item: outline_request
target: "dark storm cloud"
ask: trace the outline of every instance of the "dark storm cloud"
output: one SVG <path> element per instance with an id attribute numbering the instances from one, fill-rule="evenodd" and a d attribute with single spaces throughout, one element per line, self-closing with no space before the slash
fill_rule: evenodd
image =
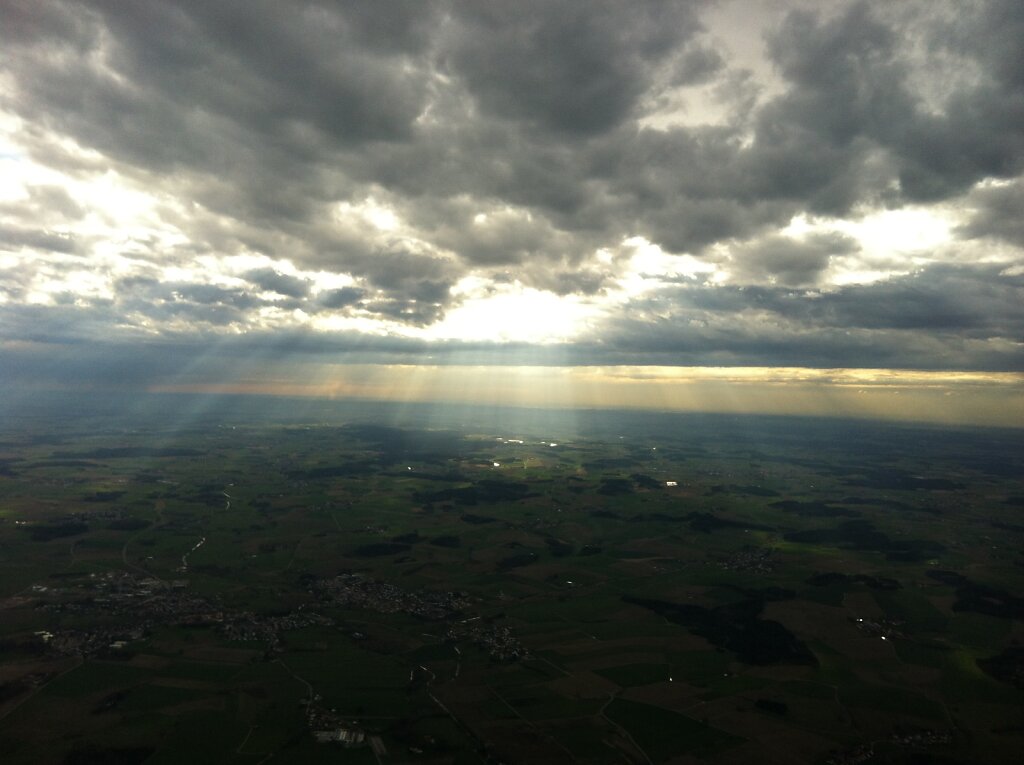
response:
<path id="1" fill-rule="evenodd" d="M 327 172 L 322 165 L 346 148 L 372 141 L 410 140 L 413 122 L 425 107 L 427 69 L 410 58 L 421 54 L 434 12 L 429 4 L 394 4 L 385 16 L 363 3 L 345 3 L 343 13 L 328 5 L 285 6 L 277 3 L 97 2 L 89 3 L 20 3 L 13 9 L 19 23 L 1 26 L 9 69 L 17 82 L 17 98 L 3 101 L 32 123 L 72 137 L 84 146 L 100 151 L 122 172 L 151 182 L 153 173 L 231 224 L 235 231 L 223 232 L 222 241 L 236 248 L 250 241 L 281 245 L 273 236 L 258 233 L 279 231 L 305 242 L 315 236 L 315 222 L 326 200 L 345 197 L 350 189 L 340 174 Z M 35 159 L 58 166 L 65 158 L 49 146 L 36 146 Z"/>
<path id="2" fill-rule="evenodd" d="M 271 268 L 264 268 L 251 270 L 243 274 L 244 278 L 264 290 L 288 297 L 301 298 L 308 294 L 310 289 L 308 280 L 281 273 Z"/>
<path id="3" fill-rule="evenodd" d="M 455 33 L 450 55 L 451 67 L 460 74 L 483 110 L 545 129 L 583 136 L 609 131 L 625 120 L 649 85 L 655 68 L 701 28 L 693 11 L 697 3 L 661 3 L 645 0 L 627 5 L 611 0 L 593 0 L 582 4 L 573 0 L 534 0 L 512 3 L 480 3 L 469 0 L 455 3 Z"/>
<path id="4" fill-rule="evenodd" d="M 970 195 L 968 202 L 975 210 L 967 223 L 958 229 L 958 233 L 965 238 L 989 238 L 1002 240 L 1018 247 L 1024 247 L 1024 181 L 1019 180 L 1012 184 L 978 189 Z"/>
<path id="5" fill-rule="evenodd" d="M 453 249 L 469 262 L 484 265 L 505 265 L 522 263 L 533 258 L 549 258 L 553 256 L 552 245 L 558 238 L 558 234 L 547 221 L 530 219 L 523 216 L 502 211 L 488 216 L 486 220 L 474 221 L 470 215 L 461 216 L 438 231 L 437 242 Z"/>
<path id="6" fill-rule="evenodd" d="M 966 119 L 957 109 L 936 117 L 923 113 L 907 86 L 898 37 L 863 3 L 826 24 L 807 12 L 792 14 L 771 41 L 771 52 L 791 89 L 762 108 L 754 125 L 756 141 L 744 150 L 736 141 L 739 125 L 715 135 L 682 129 L 654 137 L 629 126 L 660 65 L 685 80 L 713 75 L 722 55 L 705 45 L 686 48 L 701 30 L 693 4 L 541 2 L 530 5 L 459 3 L 450 6 L 422 3 L 389 7 L 385 14 L 360 3 L 332 7 L 310 4 L 298 12 L 275 3 L 97 3 L 91 15 L 41 11 L 24 40 L 72 41 L 77 49 L 104 53 L 109 68 L 132 84 L 126 88 L 97 65 L 73 68 L 31 48 L 16 73 L 25 105 L 54 127 L 134 166 L 163 170 L 226 171 L 238 181 L 223 202 L 272 221 L 309 222 L 334 189 L 317 164 L 332 155 L 366 173 L 365 181 L 403 189 L 420 173 L 423 191 L 477 193 L 573 217 L 591 207 L 600 227 L 621 231 L 624 217 L 651 207 L 650 222 L 663 231 L 679 216 L 686 225 L 663 234 L 675 251 L 746 232 L 745 218 L 767 222 L 753 211 L 763 199 L 795 201 L 821 211 L 843 211 L 866 194 L 881 193 L 864 162 L 873 148 L 895 153 L 905 190 L 916 198 L 956 191 L 985 173 L 1007 174 L 1020 166 L 1020 129 L 1003 117 L 1001 141 L 973 140 L 993 123 L 979 119 L 1020 85 L 1010 75 L 958 96 L 972 104 Z M 439 128 L 414 128 L 436 87 L 426 74 L 434 67 L 454 78 Z M 202 198 L 215 209 L 222 189 L 211 180 Z M 345 152 L 366 143 L 372 166 Z M 476 113 L 458 112 L 461 91 L 476 105 Z M 598 193 L 605 184 L 615 202 L 601 206 Z M 577 141 L 576 134 L 604 138 L 600 146 Z M 773 222 L 791 211 L 783 205 L 766 217 Z M 645 176 L 659 171 L 677 178 L 673 183 Z M 466 257 L 474 263 L 482 252 L 468 247 Z M 973 22 L 983 28 L 997 8 Z M 376 156 L 398 149 L 391 161 Z M 964 44 L 964 55 L 983 54 Z M 273 173 L 275 182 L 254 182 Z"/>
<path id="7" fill-rule="evenodd" d="M 374 314 L 414 325 L 426 325 L 442 318 L 450 301 L 450 291 L 458 276 L 457 264 L 450 260 L 434 257 L 397 248 L 370 252 L 353 253 L 347 259 L 349 273 L 363 279 L 366 285 L 365 294 L 374 296 L 374 300 L 354 301 L 360 307 Z M 318 306 L 326 308 L 328 304 L 321 302 Z"/>
<path id="8" fill-rule="evenodd" d="M 263 305 L 264 301 L 241 289 L 224 287 L 212 284 L 192 282 L 168 282 L 149 277 L 136 276 L 119 279 L 115 283 L 115 293 L 120 299 L 152 303 L 169 302 L 192 303 L 202 305 L 232 305 L 238 308 L 247 308 Z"/>
<path id="9" fill-rule="evenodd" d="M 618 332 L 588 354 L 589 363 L 622 364 L 725 367 L 740 366 L 831 368 L 882 368 L 920 370 L 942 370 L 955 369 L 1024 372 L 1024 350 L 990 342 L 969 340 L 955 333 L 933 334 L 829 328 L 796 329 L 769 325 L 759 327 L 754 331 L 739 331 L 728 323 L 716 326 L 678 325 L 657 321 L 643 328 L 628 319 Z"/>
<path id="10" fill-rule="evenodd" d="M 248 312 L 267 306 L 281 306 L 276 302 L 264 301 L 244 290 L 209 284 L 185 282 L 166 282 L 144 278 L 130 278 L 117 281 L 115 292 L 117 296 L 111 301 L 102 301 L 91 306 L 94 311 L 108 314 L 106 319 L 113 324 L 118 313 L 134 314 L 164 324 L 179 320 L 196 327 L 210 326 L 221 327 L 246 320 Z"/>
<path id="11" fill-rule="evenodd" d="M 98 0 L 63 4 L 65 12 L 56 11 L 53 3 L 21 3 L 18 30 L 12 29 L 9 44 L 16 47 L 34 46 L 17 73 L 23 90 L 49 107 L 45 113 L 50 120 L 66 119 L 68 128 L 89 129 L 105 125 L 113 130 L 105 137 L 90 130 L 86 136 L 112 153 L 164 168 L 213 158 L 221 143 L 204 141 L 219 117 L 281 139 L 298 156 L 303 152 L 289 129 L 304 125 L 328 142 L 344 143 L 405 137 L 424 102 L 423 75 L 404 70 L 403 57 L 420 51 L 432 6 L 418 3 L 397 4 L 373 21 L 366 3 L 347 3 L 344 14 L 318 2 L 294 6 L 260 0 L 240 2 L 116 2 Z M 93 53 L 100 61 L 61 62 L 44 55 L 67 39 L 77 51 Z M 129 80 L 122 85 L 110 72 Z"/>
<path id="12" fill-rule="evenodd" d="M 984 177 L 1012 177 L 1024 168 L 1024 109 L 1020 104 L 1024 89 L 1019 77 L 990 76 L 998 66 L 991 59 L 990 30 L 994 17 L 1005 17 L 1012 29 L 1021 27 L 1020 3 L 1011 12 L 1009 3 L 978 4 L 963 9 L 963 23 L 976 29 L 976 36 L 960 39 L 964 66 L 981 63 L 986 68 L 980 81 L 950 94 L 940 114 L 928 109 L 912 88 L 908 62 L 903 56 L 908 29 L 893 29 L 869 3 L 860 2 L 828 23 L 807 12 L 793 12 L 770 41 L 771 55 L 791 89 L 765 107 L 757 117 L 757 140 L 749 154 L 749 172 L 760 181 L 760 194 L 799 196 L 815 211 L 844 214 L 856 202 L 889 192 L 914 201 L 928 201 L 956 196 Z M 871 153 L 880 151 L 893 164 L 893 178 L 873 177 Z M 1019 49 L 1019 36 L 1013 44 L 1001 33 L 996 48 Z M 898 181 L 898 189 L 880 186 L 879 181 Z M 916 21 L 921 29 L 929 30 L 924 17 Z M 923 44 L 937 46 L 943 41 L 930 39 Z"/>
<path id="13" fill-rule="evenodd" d="M 726 64 L 724 56 L 712 47 L 694 47 L 682 56 L 672 78 L 672 85 L 691 85 L 704 83 L 712 79 L 714 75 L 722 71 Z"/>
<path id="14" fill-rule="evenodd" d="M 69 254 L 76 252 L 77 246 L 75 238 L 68 234 L 10 226 L 0 225 L 0 251 L 7 250 L 16 250 L 27 247 L 50 252 Z"/>
<path id="15" fill-rule="evenodd" d="M 772 235 L 733 249 L 731 256 L 733 263 L 732 270 L 734 277 L 741 281 L 765 282 L 793 286 L 813 285 L 817 282 L 833 256 L 849 254 L 857 251 L 859 247 L 853 239 L 844 234 L 812 234 L 801 239 L 780 235 Z"/>
<path id="16" fill-rule="evenodd" d="M 578 344 L 579 358 L 678 358 L 681 362 L 859 364 L 953 365 L 1015 367 L 1022 327 L 1006 296 L 1019 297 L 1020 284 L 997 267 L 933 269 L 868 285 L 815 292 L 836 256 L 857 255 L 853 242 L 837 235 L 783 236 L 777 232 L 796 215 L 859 215 L 874 209 L 966 197 L 973 214 L 958 233 L 1024 246 L 1020 222 L 1021 182 L 972 188 L 985 179 L 1012 180 L 1024 172 L 1024 4 L 1011 0 L 953 4 L 954 14 L 931 13 L 932 3 L 849 2 L 830 14 L 790 12 L 767 35 L 767 50 L 779 80 L 769 94 L 704 30 L 702 2 L 429 2 L 356 2 L 13 0 L 0 6 L 0 67 L 6 76 L 0 107 L 24 121 L 19 144 L 32 160 L 85 180 L 111 170 L 152 189 L 159 202 L 153 215 L 184 233 L 183 246 L 134 238 L 123 246 L 126 258 L 187 266 L 193 257 L 257 252 L 304 269 L 347 275 L 353 286 L 317 293 L 311 282 L 270 267 L 243 272 L 244 288 L 134 278 L 120 281 L 111 300 L 45 308 L 6 306 L 11 336 L 42 337 L 75 316 L 98 338 L 141 317 L 200 334 L 218 326 L 244 328 L 265 309 L 358 315 L 422 326 L 438 321 L 459 298 L 455 286 L 467 273 L 567 294 L 600 295 L 617 277 L 593 253 L 639 235 L 673 253 L 690 253 L 722 265 L 743 288 L 706 283 L 629 304 L 592 345 Z M 0 246 L 7 251 L 86 255 L 90 244 L 69 225 L 88 216 L 90 201 L 57 187 L 35 186 L 26 199 L 0 203 Z M 672 88 L 706 87 L 729 117 L 714 123 L 646 127 L 651 110 L 666 106 Z M 358 211 L 368 198 L 394 212 L 401 225 L 377 227 Z M 933 57 L 963 75 L 946 82 L 928 72 Z M 70 141 L 95 154 L 71 151 Z"/>
<path id="17" fill-rule="evenodd" d="M 361 304 L 366 311 L 379 317 L 389 319 L 416 326 L 423 326 L 431 324 L 443 316 L 444 311 L 439 303 L 426 301 L 382 299 L 384 300 L 367 301 Z"/>
<path id="18" fill-rule="evenodd" d="M 421 289 L 420 285 L 451 284 L 457 273 L 454 263 L 448 260 L 419 254 L 399 248 L 363 253 L 354 253 L 348 257 L 352 273 L 365 277 L 375 286 L 382 289 L 391 290 L 406 288 L 414 292 Z"/>
<path id="19" fill-rule="evenodd" d="M 0 320 L 9 331 L 8 338 L 18 342 L 0 343 L 0 385 L 26 389 L 41 385 L 123 387 L 220 382 L 244 378 L 247 373 L 259 378 L 268 366 L 277 363 L 276 371 L 307 361 L 341 363 L 415 363 L 429 358 L 430 363 L 545 363 L 532 347 L 514 346 L 496 357 L 490 344 L 451 342 L 430 343 L 422 340 L 348 332 L 320 333 L 297 331 L 255 331 L 241 335 L 207 332 L 167 333 L 159 339 L 112 324 L 104 305 L 89 306 L 0 306 Z"/>
<path id="20" fill-rule="evenodd" d="M 181 286 L 150 287 L 148 308 L 141 303 L 131 307 L 161 320 L 187 315 L 200 329 L 167 332 L 159 342 L 120 321 L 127 307 L 109 300 L 81 301 L 53 306 L 0 304 L 0 320 L 11 343 L 2 350 L 11 374 L 27 379 L 41 369 L 47 354 L 83 358 L 99 336 L 104 355 L 134 368 L 139 354 L 186 359 L 212 355 L 217 359 L 288 359 L 293 357 L 385 363 L 415 363 L 429 358 L 434 364 L 634 364 L 735 366 L 740 365 L 1024 371 L 1024 276 L 993 266 L 966 267 L 945 265 L 870 285 L 849 286 L 830 291 L 773 287 L 721 287 L 695 282 L 683 287 L 668 287 L 653 296 L 631 302 L 621 314 L 598 329 L 597 339 L 541 348 L 511 345 L 496 356 L 492 344 L 451 341 L 436 342 L 347 332 L 322 333 L 287 330 L 254 330 L 241 335 L 222 335 L 216 327 L 240 314 L 240 306 L 253 299 L 230 291 L 193 293 L 186 301 Z M 436 307 L 375 300 L 344 288 L 336 303 L 381 315 L 405 312 L 409 321 L 424 322 Z M 50 350 L 25 351 L 22 344 L 28 342 Z M 152 382 L 157 382 L 163 362 L 154 366 Z M 302 307 L 316 310 L 311 301 Z"/>
<path id="21" fill-rule="evenodd" d="M 953 331 L 983 339 L 1006 337 L 1024 337 L 1024 277 L 1007 273 L 1001 266 L 964 267 L 941 265 L 910 275 L 866 285 L 853 285 L 822 293 L 814 291 L 787 291 L 765 288 L 727 289 L 719 292 L 720 306 L 717 310 L 728 310 L 728 295 L 733 295 L 733 310 L 739 302 L 755 310 L 762 310 L 798 323 L 843 328 Z"/>
<path id="22" fill-rule="evenodd" d="M 364 298 L 366 294 L 365 290 L 351 287 L 345 287 L 337 289 L 329 290 L 320 293 L 317 297 L 317 304 L 326 309 L 338 309 L 357 304 Z"/>
<path id="23" fill-rule="evenodd" d="M 612 281 L 611 274 L 595 270 L 582 270 L 553 272 L 548 280 L 535 285 L 540 288 L 546 289 L 559 295 L 580 294 L 591 295 L 598 293 Z"/>
<path id="24" fill-rule="evenodd" d="M 688 220 L 672 250 L 745 232 L 741 217 L 762 225 L 789 214 L 789 205 L 756 214 L 763 200 L 787 200 L 821 211 L 846 211 L 853 203 L 888 190 L 869 161 L 872 150 L 891 153 L 903 192 L 918 200 L 958 193 L 980 177 L 1014 175 L 1021 166 L 1020 78 L 1006 61 L 1019 59 L 1019 3 L 991 3 L 963 15 L 970 35 L 930 42 L 950 46 L 994 75 L 952 97 L 941 115 L 924 109 L 908 84 L 901 37 L 869 4 L 860 3 L 829 22 L 805 12 L 791 14 L 770 40 L 770 51 L 789 89 L 762 107 L 751 126 L 733 125 L 719 131 L 679 128 L 661 134 L 635 129 L 636 108 L 662 67 L 684 82 L 720 71 L 722 54 L 703 43 L 688 48 L 701 32 L 697 3 L 540 2 L 531 4 L 438 3 L 374 4 L 306 4 L 299 9 L 277 3 L 19 3 L 8 36 L 19 111 L 134 168 L 190 173 L 203 202 L 219 212 L 265 216 L 269 223 L 309 224 L 325 201 L 367 182 L 409 193 L 478 194 L 567 216 L 588 215 L 599 228 L 621 232 L 631 216 L 651 207 L 651 223 L 677 215 L 714 220 L 701 230 Z M 745 146 L 737 139 L 748 126 L 754 130 L 754 143 Z M 91 53 L 88 64 L 53 52 Z M 430 72 L 445 74 L 452 84 L 440 86 Z M 437 117 L 417 126 L 420 115 Z"/>
<path id="25" fill-rule="evenodd" d="M 207 211 L 236 220 L 236 231 L 218 237 L 227 247 L 249 244 L 280 258 L 283 252 L 302 262 L 324 261 L 325 205 L 380 185 L 400 195 L 397 203 L 417 207 L 420 195 L 464 196 L 538 209 L 536 232 L 519 231 L 523 246 L 503 254 L 501 237 L 438 238 L 440 246 L 454 245 L 467 264 L 517 263 L 530 270 L 532 259 L 581 248 L 536 241 L 584 226 L 621 235 L 622 224 L 608 217 L 616 212 L 588 198 L 588 158 L 569 133 L 604 134 L 629 120 L 659 66 L 673 67 L 673 58 L 700 29 L 690 4 L 619 4 L 539 3 L 531 10 L 494 5 L 433 3 L 388 6 L 386 14 L 363 4 L 307 5 L 301 13 L 275 4 L 134 3 L 127 9 L 103 2 L 37 10 L 24 3 L 18 25 L 26 34 L 9 42 L 20 50 L 10 66 L 18 84 L 17 111 L 106 155 L 128 172 L 170 172 Z M 712 69 L 714 56 L 704 49 L 678 63 L 682 77 L 694 77 Z M 51 56 L 64 43 L 80 58 Z M 348 271 L 348 258 L 339 252 L 333 266 Z M 441 87 L 431 72 L 447 73 L 450 84 Z M 299 241 L 299 248 L 277 241 L 282 233 Z M 194 220 L 195 234 L 204 234 L 202 220 Z M 414 125 L 421 114 L 438 120 Z"/>
<path id="26" fill-rule="evenodd" d="M 871 284 L 845 287 L 806 302 L 803 311 L 797 311 L 793 317 L 799 320 L 806 314 L 813 322 L 839 327 L 853 327 L 869 329 L 884 329 L 952 331 L 969 338 L 989 340 L 1001 338 L 1024 338 L 1024 277 L 1007 273 L 999 266 L 961 267 L 941 264 L 909 276 Z M 786 309 L 780 306 L 779 312 L 785 316 Z"/>
<path id="27" fill-rule="evenodd" d="M 852 285 L 829 291 L 775 287 L 717 287 L 703 283 L 665 289 L 656 295 L 634 301 L 625 313 L 630 319 L 616 321 L 604 329 L 602 348 L 613 357 L 660 358 L 664 364 L 785 365 L 817 367 L 891 366 L 901 368 L 955 368 L 1024 370 L 1024 277 L 997 266 L 934 266 L 917 273 L 867 285 Z"/>
<path id="28" fill-rule="evenodd" d="M 233 325 L 259 337 L 260 327 L 252 325 L 252 313 L 272 309 L 278 312 L 303 311 L 310 315 L 342 312 L 393 319 L 413 325 L 424 325 L 437 320 L 448 298 L 449 284 L 422 279 L 402 289 L 405 300 L 388 296 L 393 293 L 350 287 L 325 291 L 313 296 L 299 289 L 306 282 L 288 276 L 260 271 L 247 273 L 251 286 L 245 288 L 186 281 L 166 281 L 146 276 L 123 277 L 114 282 L 113 296 L 108 298 L 85 297 L 71 293 L 56 294 L 53 306 L 8 304 L 0 307 L 5 339 L 44 342 L 48 338 L 61 342 L 84 342 L 91 338 L 109 342 L 128 342 L 145 337 L 148 333 L 130 329 L 140 318 L 163 328 L 163 334 L 176 337 L 178 343 L 187 342 L 189 333 L 198 336 Z M 13 281 L 4 291 L 15 297 L 22 295 L 26 287 Z M 328 342 L 319 349 L 323 352 L 329 352 L 334 346 Z M 271 298 L 259 293 L 276 293 Z M 297 293 L 288 296 L 284 289 Z"/>

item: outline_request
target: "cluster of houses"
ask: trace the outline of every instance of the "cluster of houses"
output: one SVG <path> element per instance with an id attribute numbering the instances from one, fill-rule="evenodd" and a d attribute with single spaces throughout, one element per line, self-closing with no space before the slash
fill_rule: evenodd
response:
<path id="1" fill-rule="evenodd" d="M 773 548 L 746 548 L 738 551 L 718 565 L 724 570 L 743 571 L 750 571 L 760 574 L 766 574 L 774 571 L 774 562 L 772 558 L 774 552 Z"/>
<path id="2" fill-rule="evenodd" d="M 904 636 L 900 629 L 902 622 L 882 618 L 852 617 L 849 619 L 859 631 L 866 635 L 873 637 L 879 637 L 884 640 Z"/>
<path id="3" fill-rule="evenodd" d="M 99 613 L 130 618 L 130 627 L 114 625 L 86 629 L 42 630 L 35 635 L 52 652 L 67 655 L 93 655 L 111 650 L 125 650 L 131 641 L 138 640 L 158 626 L 206 624 L 218 626 L 229 639 L 265 642 L 271 651 L 281 651 L 281 632 L 313 626 L 331 626 L 334 620 L 320 614 L 301 608 L 284 615 L 263 616 L 246 611 L 229 611 L 206 598 L 189 593 L 187 580 L 163 580 L 121 571 L 111 571 L 77 579 L 67 587 L 36 585 L 30 588 L 37 609 L 59 613 Z"/>
<path id="4" fill-rule="evenodd" d="M 271 651 L 279 652 L 283 651 L 281 632 L 315 626 L 331 626 L 335 623 L 332 618 L 301 608 L 281 616 L 268 616 L 258 615 L 251 612 L 239 612 L 230 614 L 222 623 L 222 631 L 229 639 L 243 641 L 256 641 L 266 643 Z"/>
<path id="5" fill-rule="evenodd" d="M 885 742 L 898 746 L 916 749 L 953 744 L 953 736 L 948 730 L 924 730 L 893 732 Z M 879 742 L 870 742 L 857 745 L 845 750 L 833 753 L 826 761 L 826 765 L 858 765 L 862 763 L 871 761 L 875 756 L 875 747 Z"/>
<path id="6" fill-rule="evenodd" d="M 491 658 L 503 662 L 510 662 L 529 658 L 529 652 L 514 635 L 508 627 L 478 620 L 471 620 L 457 623 L 450 626 L 446 634 L 446 638 L 453 641 L 460 641 L 467 640 L 487 651 Z"/>
<path id="7" fill-rule="evenodd" d="M 465 616 L 477 601 L 464 592 L 440 591 L 422 589 L 412 590 L 365 577 L 359 574 L 350 573 L 312 582 L 311 589 L 324 601 L 339 606 L 361 608 L 382 613 L 404 613 L 426 620 L 450 622 L 445 637 L 452 641 L 469 641 L 487 651 L 492 658 L 501 661 L 512 661 L 528 657 L 528 653 L 508 627 L 494 624 L 475 616 Z"/>
<path id="8" fill-rule="evenodd" d="M 363 608 L 381 613 L 405 613 L 427 620 L 442 620 L 454 618 L 474 603 L 467 593 L 426 590 L 410 590 L 355 574 L 342 574 L 335 577 L 314 582 L 311 588 L 321 599 L 343 607 Z"/>

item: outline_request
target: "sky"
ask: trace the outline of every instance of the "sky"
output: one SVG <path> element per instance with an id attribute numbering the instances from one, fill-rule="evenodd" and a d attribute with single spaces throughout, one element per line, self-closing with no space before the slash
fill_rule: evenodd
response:
<path id="1" fill-rule="evenodd" d="M 1024 425 L 1024 7 L 1018 0 L 819 1 L 365 0 L 289 2 L 262 0 L 0 0 L 0 385 L 24 390 L 88 388 L 503 401 L 533 405 L 622 406 L 847 414 Z"/>

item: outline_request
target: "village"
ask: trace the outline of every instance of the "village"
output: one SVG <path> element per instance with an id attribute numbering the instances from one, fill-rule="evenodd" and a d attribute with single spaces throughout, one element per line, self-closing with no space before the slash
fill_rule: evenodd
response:
<path id="1" fill-rule="evenodd" d="M 310 589 L 324 600 L 341 606 L 363 608 L 381 613 L 406 613 L 425 620 L 440 620 L 453 618 L 472 605 L 473 601 L 466 592 L 446 592 L 426 590 L 407 590 L 388 583 L 366 578 L 359 574 L 341 574 L 329 579 L 316 581 Z"/>
<path id="2" fill-rule="evenodd" d="M 110 624 L 89 629 L 57 629 L 37 631 L 34 636 L 52 654 L 88 656 L 128 650 L 130 642 L 141 640 L 157 626 L 176 625 L 214 625 L 230 640 L 265 643 L 269 654 L 284 651 L 282 633 L 313 626 L 334 626 L 335 620 L 302 605 L 285 615 L 263 615 L 250 611 L 232 611 L 212 600 L 189 593 L 186 579 L 165 580 L 122 571 L 86 575 L 64 586 L 32 585 L 24 604 L 34 603 L 35 609 L 56 614 L 102 613 L 106 616 L 124 617 L 128 624 Z M 426 621 L 449 621 L 445 639 L 456 642 L 465 640 L 484 649 L 493 659 L 504 662 L 525 658 L 529 654 L 508 627 L 497 625 L 465 612 L 477 602 L 465 592 L 410 590 L 355 574 L 341 574 L 332 578 L 313 581 L 309 588 L 325 606 L 364 609 L 384 614 L 404 613 Z"/>
<path id="3" fill-rule="evenodd" d="M 407 590 L 391 584 L 367 578 L 359 574 L 350 573 L 323 580 L 314 581 L 310 589 L 327 602 L 342 606 L 363 608 L 381 613 L 405 613 L 421 619 L 433 621 L 451 621 L 444 637 L 452 642 L 467 641 L 485 650 L 492 659 L 503 662 L 514 661 L 528 657 L 528 652 L 508 627 L 494 624 L 477 616 L 465 616 L 466 611 L 478 601 L 464 592 L 421 590 Z"/>

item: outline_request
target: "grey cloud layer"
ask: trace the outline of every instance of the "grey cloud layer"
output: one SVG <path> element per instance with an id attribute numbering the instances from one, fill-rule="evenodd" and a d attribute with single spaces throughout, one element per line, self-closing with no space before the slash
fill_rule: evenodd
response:
<path id="1" fill-rule="evenodd" d="M 256 252 L 355 278 L 355 286 L 314 294 L 308 282 L 267 267 L 242 274 L 249 286 L 232 288 L 122 280 L 114 302 L 77 307 L 100 335 L 129 315 L 194 323 L 197 332 L 235 322 L 264 307 L 358 314 L 425 326 L 439 319 L 455 300 L 450 289 L 471 269 L 496 281 L 512 279 L 560 294 L 598 294 L 615 276 L 594 259 L 595 250 L 640 234 L 668 251 L 712 258 L 711 245 L 728 245 L 734 286 L 687 288 L 632 306 L 586 349 L 596 358 L 647 337 L 656 348 L 678 347 L 684 363 L 707 359 L 880 365 L 903 358 L 914 364 L 980 365 L 1017 368 L 1020 316 L 1002 296 L 1021 287 L 996 269 L 931 270 L 881 285 L 811 295 L 833 257 L 857 251 L 840 235 L 795 240 L 776 233 L 797 213 L 849 216 L 867 208 L 967 198 L 974 211 L 959 236 L 1024 246 L 1018 213 L 1024 168 L 1024 5 L 1013 0 L 938 5 L 934 3 L 851 3 L 829 18 L 794 11 L 767 33 L 767 50 L 781 84 L 777 96 L 758 96 L 756 79 L 735 68 L 700 20 L 709 3 L 552 0 L 501 4 L 464 1 L 348 2 L 16 0 L 0 7 L 1 64 L 14 87 L 0 94 L 0 106 L 27 121 L 23 145 L 37 161 L 83 177 L 108 166 L 162 193 L 168 201 L 159 214 L 186 233 L 193 253 Z M 49 227 L 79 220 L 89 202 L 43 186 L 17 209 L 1 209 L 0 247 L 89 256 L 86 245 Z M 643 120 L 671 88 L 710 84 L 731 117 L 725 124 L 645 129 Z M 406 227 L 396 234 L 337 214 L 338 203 L 358 203 L 370 196 L 394 209 Z M 929 57 L 951 62 L 965 77 L 924 97 Z M 48 140 L 46 131 L 71 138 L 104 158 L 95 167 Z M 189 258 L 139 242 L 142 258 Z M 767 311 L 781 323 L 772 331 L 745 317 Z M 971 191 L 984 178 L 1012 182 Z M 790 305 L 783 288 L 801 290 Z M 987 285 L 999 299 L 981 299 Z"/>
<path id="2" fill-rule="evenodd" d="M 143 298 L 117 302 L 99 300 L 83 306 L 80 301 L 55 307 L 0 305 L 0 320 L 9 339 L 47 344 L 49 352 L 29 351 L 17 344 L 0 350 L 8 376 L 32 372 L 56 358 L 87 359 L 90 343 L 102 335 L 102 357 L 136 370 L 138 358 L 160 357 L 148 373 L 136 372 L 149 383 L 160 383 L 167 365 L 201 366 L 207 371 L 230 367 L 231 360 L 278 359 L 315 355 L 383 363 L 575 364 L 733 365 L 995 370 L 1024 372 L 1024 348 L 1017 339 L 1024 337 L 1024 275 L 1000 267 L 939 265 L 903 279 L 824 292 L 815 289 L 780 287 L 723 287 L 692 281 L 632 302 L 602 327 L 598 339 L 551 347 L 510 346 L 497 352 L 492 343 L 434 342 L 381 336 L 268 329 L 228 337 L 214 330 L 246 309 L 273 304 L 243 290 L 148 282 L 129 292 Z M 162 323 L 187 314 L 201 330 L 169 331 L 158 339 L 114 323 L 125 313 L 139 312 Z M 324 309 L 363 303 L 366 295 L 351 287 L 320 294 Z"/>

